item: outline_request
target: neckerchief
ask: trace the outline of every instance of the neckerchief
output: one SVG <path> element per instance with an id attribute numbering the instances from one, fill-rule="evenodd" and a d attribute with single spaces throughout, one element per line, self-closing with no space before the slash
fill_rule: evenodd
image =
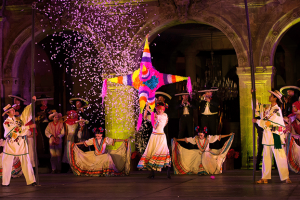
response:
<path id="1" fill-rule="evenodd" d="M 44 111 L 45 110 L 47 109 L 47 105 L 43 105 L 39 108 Z"/>
<path id="2" fill-rule="evenodd" d="M 103 151 L 103 144 L 105 143 L 106 139 L 105 137 L 104 139 L 102 138 L 100 143 L 101 144 L 99 144 L 97 139 L 95 137 L 93 142 L 94 142 L 95 151 L 95 155 L 101 155 Z"/>
<path id="3" fill-rule="evenodd" d="M 200 137 L 196 136 L 198 137 L 195 137 L 195 140 L 198 147 L 201 152 L 204 152 L 206 148 L 209 143 L 209 140 L 206 138 L 204 138 L 204 143 L 205 144 L 201 145 L 201 141 Z"/>
<path id="4" fill-rule="evenodd" d="M 75 118 L 73 119 L 67 119 L 65 123 L 69 125 L 72 125 L 76 123 L 77 119 Z"/>

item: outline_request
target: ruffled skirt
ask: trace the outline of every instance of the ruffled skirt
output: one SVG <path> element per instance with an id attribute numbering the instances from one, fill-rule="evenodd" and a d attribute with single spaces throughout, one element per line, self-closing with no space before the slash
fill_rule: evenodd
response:
<path id="1" fill-rule="evenodd" d="M 184 148 L 177 142 L 172 140 L 172 158 L 173 162 L 174 174 L 201 174 L 205 175 L 212 174 L 218 174 L 222 173 L 222 165 L 226 158 L 227 153 L 231 146 L 234 137 L 232 134 L 221 149 L 215 150 L 217 149 L 212 149 L 209 151 L 205 151 L 203 152 L 198 149 L 188 149 Z"/>
<path id="2" fill-rule="evenodd" d="M 299 173 L 300 171 L 300 147 L 295 141 L 294 137 L 291 136 L 291 134 L 288 135 L 287 146 L 287 155 L 288 165 L 291 170 L 296 173 Z"/>
<path id="3" fill-rule="evenodd" d="M 130 170 L 130 159 L 131 153 L 130 144 L 124 142 L 117 150 L 109 150 L 105 153 L 100 155 L 95 155 L 94 151 L 84 152 L 80 149 L 74 143 L 68 142 L 68 146 L 67 150 L 68 158 L 71 168 L 74 174 L 80 176 L 113 176 L 128 175 Z"/>
<path id="4" fill-rule="evenodd" d="M 161 171 L 162 168 L 167 166 L 171 167 L 171 159 L 169 151 L 167 144 L 166 135 L 164 134 L 156 134 L 152 133 L 151 135 L 145 151 L 138 164 L 137 168 L 145 170 L 150 170 Z"/>

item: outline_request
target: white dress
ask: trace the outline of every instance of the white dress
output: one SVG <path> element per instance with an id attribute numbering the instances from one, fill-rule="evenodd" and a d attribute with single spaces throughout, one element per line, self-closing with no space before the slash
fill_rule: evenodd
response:
<path id="1" fill-rule="evenodd" d="M 155 130 L 153 127 L 153 131 L 151 135 L 147 146 L 145 151 L 138 164 L 137 168 L 146 170 L 150 170 L 161 171 L 162 168 L 167 166 L 171 167 L 171 159 L 167 143 L 166 135 L 164 133 L 164 128 L 167 123 L 168 119 L 168 117 L 166 113 L 161 114 L 163 115 L 157 115 L 157 119 L 156 123 L 158 123 L 158 124 Z"/>
<path id="2" fill-rule="evenodd" d="M 226 158 L 227 153 L 231 146 L 234 137 L 235 136 L 231 135 L 222 148 L 218 150 L 209 148 L 209 143 L 212 143 L 218 140 L 220 137 L 219 135 L 213 136 L 208 135 L 207 138 L 201 139 L 197 136 L 193 138 L 186 138 L 186 142 L 188 142 L 198 146 L 198 149 L 186 149 L 181 146 L 178 142 L 172 140 L 172 158 L 173 162 L 174 174 L 201 174 L 205 175 L 212 174 L 218 174 L 222 173 L 222 165 Z"/>
<path id="3" fill-rule="evenodd" d="M 89 146 L 93 145 L 95 147 L 95 151 L 91 151 L 85 152 L 78 148 L 76 144 L 68 142 L 68 159 L 72 170 L 75 175 L 82 176 L 111 176 L 128 175 L 130 170 L 131 145 L 126 141 L 116 150 L 106 150 L 106 145 L 114 145 L 114 140 L 110 138 L 106 137 L 106 138 L 98 140 L 96 138 L 92 138 L 84 142 L 85 146 Z"/>

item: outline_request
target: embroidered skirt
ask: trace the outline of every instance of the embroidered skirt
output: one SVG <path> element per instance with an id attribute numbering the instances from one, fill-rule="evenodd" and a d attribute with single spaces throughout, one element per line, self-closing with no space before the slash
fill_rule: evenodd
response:
<path id="1" fill-rule="evenodd" d="M 130 170 L 130 153 L 131 155 L 130 144 L 124 143 L 116 150 L 109 150 L 105 153 L 100 155 L 95 155 L 95 152 L 93 151 L 84 152 L 80 149 L 74 143 L 68 142 L 68 159 L 72 170 L 75 175 L 82 176 L 111 176 L 128 175 Z"/>
<path id="2" fill-rule="evenodd" d="M 146 170 L 150 170 L 161 171 L 162 168 L 167 166 L 171 167 L 171 159 L 169 151 L 167 144 L 166 135 L 162 133 L 152 133 L 151 135 L 145 151 L 143 155 L 138 164 L 137 168 Z"/>
<path id="3" fill-rule="evenodd" d="M 232 134 L 221 149 L 215 150 L 217 149 L 212 149 L 209 151 L 205 151 L 203 152 L 198 149 L 191 149 L 191 150 L 183 148 L 179 143 L 172 140 L 172 158 L 173 162 L 174 174 L 201 174 L 205 175 L 212 174 L 218 174 L 222 173 L 222 165 L 226 158 L 227 153 L 231 146 L 234 137 Z"/>
<path id="4" fill-rule="evenodd" d="M 13 162 L 12 172 L 11 173 L 13 178 L 15 178 L 19 177 L 23 174 L 22 172 L 21 163 L 18 157 L 16 157 L 18 156 L 14 157 Z M 3 153 L 1 153 L 0 156 L 0 178 L 2 178 L 2 171 L 3 173 L 2 164 L 2 159 Z"/>
<path id="5" fill-rule="evenodd" d="M 288 135 L 287 146 L 287 155 L 288 165 L 291 170 L 296 173 L 299 173 L 300 171 L 300 146 L 295 142 L 295 138 L 291 136 L 291 134 Z"/>

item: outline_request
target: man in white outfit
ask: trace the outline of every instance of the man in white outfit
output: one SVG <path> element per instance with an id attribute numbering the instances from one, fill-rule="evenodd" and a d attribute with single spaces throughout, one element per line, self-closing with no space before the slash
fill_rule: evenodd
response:
<path id="1" fill-rule="evenodd" d="M 4 130 L 4 138 L 6 139 L 3 150 L 2 164 L 3 164 L 2 186 L 9 186 L 11 177 L 11 173 L 13 164 L 13 160 L 15 156 L 19 157 L 21 164 L 22 170 L 26 180 L 27 185 L 36 186 L 36 182 L 32 166 L 30 160 L 28 149 L 27 139 L 26 138 L 27 130 L 31 128 L 35 128 L 37 125 L 33 124 L 25 126 L 32 118 L 32 106 L 28 105 L 24 110 L 19 118 L 15 118 L 15 112 L 14 107 L 9 104 L 4 107 L 4 111 L 3 115 L 7 114 L 8 115 L 7 119 L 3 122 Z M 35 99 L 35 97 L 32 98 Z"/>
<path id="2" fill-rule="evenodd" d="M 264 129 L 263 134 L 262 142 L 263 146 L 263 155 L 262 174 L 262 179 L 256 182 L 258 184 L 264 184 L 268 183 L 268 179 L 271 179 L 272 161 L 272 152 L 273 152 L 277 165 L 281 181 L 285 181 L 287 183 L 292 183 L 289 177 L 289 173 L 286 155 L 284 149 L 281 147 L 284 143 L 284 135 L 283 131 L 284 127 L 285 127 L 281 110 L 279 104 L 283 103 L 281 99 L 282 95 L 279 91 L 275 90 L 276 91 L 268 91 L 271 93 L 269 97 L 269 102 L 272 104 L 259 104 L 257 101 L 256 110 L 256 114 L 263 117 L 260 119 L 252 119 L 252 122 L 257 124 Z"/>

